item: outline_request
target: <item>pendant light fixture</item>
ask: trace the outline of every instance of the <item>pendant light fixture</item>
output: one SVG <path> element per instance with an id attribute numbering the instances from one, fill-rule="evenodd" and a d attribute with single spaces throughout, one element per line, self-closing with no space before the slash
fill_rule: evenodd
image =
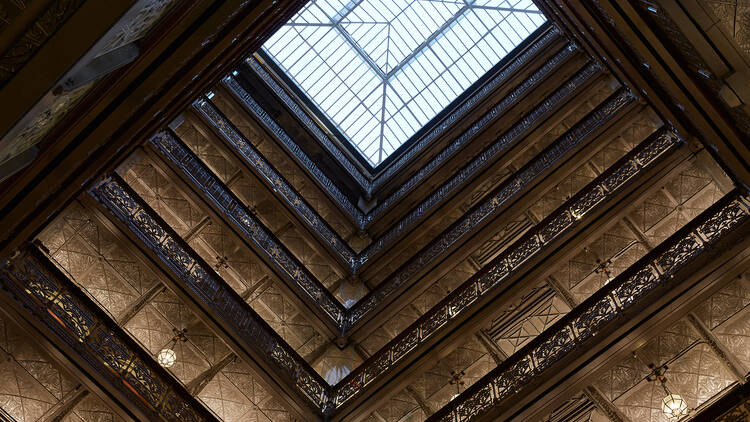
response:
<path id="1" fill-rule="evenodd" d="M 157 360 L 160 365 L 165 368 L 169 368 L 173 366 L 176 362 L 177 357 L 176 353 L 173 349 L 178 342 L 186 342 L 187 340 L 186 333 L 187 329 L 180 330 L 173 328 L 174 337 L 173 337 L 168 346 L 161 350 L 157 355 Z"/>
<path id="2" fill-rule="evenodd" d="M 460 388 L 466 383 L 461 378 L 465 375 L 464 371 L 457 372 L 455 371 L 451 371 L 450 374 L 452 378 L 449 384 L 452 385 L 456 385 L 456 394 L 452 395 L 451 401 L 460 395 Z"/>
<path id="3" fill-rule="evenodd" d="M 665 393 L 666 394 L 661 403 L 661 409 L 665 416 L 670 421 L 677 421 L 683 417 L 688 415 L 690 411 L 689 407 L 685 399 L 678 394 L 671 393 L 666 384 L 667 379 L 665 374 L 669 366 L 665 365 L 657 367 L 652 363 L 647 366 L 653 371 L 645 378 L 650 382 L 659 382 Z"/>

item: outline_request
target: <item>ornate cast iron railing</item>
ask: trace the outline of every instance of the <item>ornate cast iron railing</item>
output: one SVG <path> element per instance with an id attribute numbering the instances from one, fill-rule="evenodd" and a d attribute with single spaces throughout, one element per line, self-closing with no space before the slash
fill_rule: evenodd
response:
<path id="1" fill-rule="evenodd" d="M 524 264 L 548 250 L 550 245 L 579 225 L 580 220 L 608 202 L 615 194 L 630 184 L 644 170 L 652 166 L 662 157 L 683 142 L 667 130 L 662 129 L 642 143 L 602 174 L 494 259 L 486 266 L 433 307 L 356 369 L 337 384 L 334 399 L 337 408 L 362 390 L 379 376 L 389 370 L 410 352 L 434 336 L 443 327 L 470 311 L 475 303 L 496 293 L 520 273 Z"/>
<path id="2" fill-rule="evenodd" d="M 40 323 L 55 337 L 77 353 L 96 374 L 105 379 L 145 415 L 152 415 L 148 419 L 185 422 L 214 421 L 219 422 L 217 418 L 204 407 L 175 379 L 129 336 L 120 327 L 41 252 L 32 246 L 28 246 L 0 265 L 0 282 L 10 298 L 29 313 L 32 319 Z"/>
<path id="3" fill-rule="evenodd" d="M 508 201 L 527 188 L 542 174 L 589 139 L 591 135 L 613 120 L 623 110 L 635 100 L 629 90 L 623 88 L 613 94 L 595 109 L 497 188 L 467 212 L 402 266 L 359 301 L 350 309 L 349 316 L 345 329 L 347 331 L 361 320 L 364 315 L 370 312 L 401 289 L 417 273 L 423 270 L 469 234 L 474 232 L 478 226 L 496 215 L 507 205 Z M 478 167 L 485 163 L 477 163 Z"/>
<path id="4" fill-rule="evenodd" d="M 438 330 L 468 311 L 473 303 L 496 292 L 500 285 L 519 273 L 521 265 L 538 255 L 551 243 L 575 227 L 580 219 L 605 203 L 616 193 L 629 184 L 642 172 L 682 142 L 666 130 L 661 129 L 607 170 L 482 270 L 427 313 L 395 339 L 389 343 L 328 392 L 328 402 L 322 411 L 335 409 L 362 391 L 379 376 L 387 372 L 422 343 L 432 338 Z M 236 199 L 229 194 L 214 175 L 209 172 L 189 150 L 170 134 L 165 132 L 156 136 L 152 142 L 185 171 L 196 173 L 189 177 L 201 188 L 213 192 L 208 196 L 222 198 L 220 202 L 228 210 L 237 210 Z M 620 94 L 609 99 L 616 103 L 627 104 L 632 100 L 629 96 Z M 236 224 L 243 224 L 245 214 L 241 212 L 231 218 Z M 554 160 L 543 160 L 539 160 L 550 165 Z M 509 186 L 519 186 L 517 182 Z M 140 215 L 139 210 L 132 215 Z M 550 151 L 562 151 L 554 148 Z M 562 147 L 565 152 L 569 147 Z"/>
<path id="5" fill-rule="evenodd" d="M 310 402 L 323 412 L 327 411 L 329 386 L 238 294 L 196 253 L 115 173 L 96 183 L 88 192 L 103 205 L 169 268 L 182 286 L 227 327 L 231 327 L 233 339 L 253 353 L 253 357 L 264 360 L 278 370 L 278 374 L 292 386 L 296 386 Z"/>
<path id="6" fill-rule="evenodd" d="M 386 248 L 409 228 L 492 162 L 512 145 L 520 141 L 526 133 L 558 106 L 568 100 L 570 96 L 602 69 L 597 63 L 589 63 L 483 151 L 401 220 L 395 224 L 383 235 L 357 255 L 349 247 L 301 197 L 294 189 L 212 104 L 204 99 L 195 102 L 195 106 L 208 122 L 217 128 L 227 142 L 244 157 L 245 161 L 271 185 L 290 208 L 294 210 L 323 243 L 339 255 L 340 259 L 348 264 L 350 270 L 354 273 L 374 256 Z M 385 201 L 388 205 L 381 205 L 378 212 L 382 212 L 441 164 L 475 135 L 499 113 L 521 96 L 523 92 L 536 83 L 570 56 L 573 50 L 565 48 L 514 91 L 506 97 L 405 183 L 401 188 Z M 294 144 L 291 139 L 233 79 L 229 78 L 224 82 L 276 135 L 284 144 Z M 323 172 L 297 147 L 287 146 L 303 155 L 299 159 L 314 176 Z"/>
<path id="7" fill-rule="evenodd" d="M 222 134 L 224 138 L 244 159 L 261 179 L 266 181 L 278 195 L 325 244 L 338 255 L 341 260 L 353 271 L 358 256 L 349 246 L 325 221 L 290 184 L 250 142 L 246 140 L 224 115 L 206 99 L 198 99 L 193 106 Z"/>
<path id="8" fill-rule="evenodd" d="M 750 213 L 750 197 L 735 190 L 723 198 L 582 303 L 469 388 L 463 393 L 429 418 L 427 422 L 466 422 L 484 414 L 490 409 L 505 403 L 531 381 L 575 349 L 580 351 L 588 340 L 604 330 L 613 326 L 637 303 L 641 306 L 650 297 L 681 282 L 674 275 L 692 261 L 711 250 L 713 245 L 730 233 L 744 227 L 747 236 L 746 224 Z"/>
<path id="9" fill-rule="evenodd" d="M 451 157 L 496 117 L 552 72 L 562 63 L 571 57 L 577 49 L 576 45 L 570 44 L 554 56 L 544 65 L 507 95 L 500 102 L 485 113 L 476 122 L 413 175 L 398 189 L 368 214 L 362 214 L 357 207 L 358 219 L 353 219 L 360 229 L 364 229 L 378 216 L 384 213 L 424 179 L 428 175 Z M 260 122 L 294 155 L 297 160 L 338 203 L 343 209 L 357 208 L 335 188 L 332 182 L 324 173 L 296 144 L 265 110 L 230 76 L 224 79 L 225 84 Z M 498 149 L 504 150 L 508 143 L 538 123 L 542 117 L 567 100 L 569 96 L 595 73 L 602 69 L 596 64 L 591 64 L 586 69 L 561 86 L 558 90 L 547 98 L 492 145 L 485 150 L 484 157 L 474 159 L 474 167 Z M 435 199 L 444 199 L 446 188 L 450 191 L 457 186 L 454 179 L 443 185 L 441 194 L 433 194 L 430 203 L 422 203 L 412 214 L 410 219 L 421 216 L 434 205 Z M 355 269 L 362 265 L 367 260 L 359 256 Z M 402 220 L 395 226 L 403 228 L 411 223 Z M 226 138 L 231 134 L 221 132 Z M 372 251 L 364 256 L 373 255 Z"/>
<path id="10" fill-rule="evenodd" d="M 196 186 L 208 196 L 213 204 L 252 242 L 265 251 L 267 257 L 310 302 L 316 308 L 321 310 L 339 329 L 343 335 L 365 315 L 401 289 L 414 275 L 428 266 L 477 227 L 502 209 L 510 199 L 525 189 L 540 175 L 590 137 L 592 133 L 612 119 L 621 110 L 634 100 L 627 90 L 622 90 L 612 96 L 512 177 L 424 248 L 412 259 L 397 270 L 394 276 L 389 278 L 354 306 L 349 312 L 311 275 L 252 214 L 237 198 L 193 153 L 171 134 L 161 133 L 152 138 L 152 142 L 167 158 L 178 166 Z M 286 196 L 288 185 L 279 181 L 274 184 Z M 241 143 L 247 148 L 247 154 L 257 154 L 247 141 Z M 204 100 L 203 108 L 209 112 L 215 109 Z M 264 168 L 271 168 L 261 159 Z"/>
<path id="11" fill-rule="evenodd" d="M 197 157 L 171 132 L 163 131 L 152 137 L 150 141 L 165 158 L 175 164 L 209 199 L 236 228 L 265 255 L 268 261 L 288 280 L 292 287 L 299 292 L 340 330 L 345 317 L 346 309 L 307 269 L 242 203 L 201 160 Z"/>
<path id="12" fill-rule="evenodd" d="M 453 123 L 461 118 L 475 105 L 530 62 L 535 57 L 540 54 L 560 36 L 560 31 L 556 26 L 550 25 L 549 30 L 520 54 L 512 60 L 507 65 L 447 116 L 441 123 L 418 141 L 372 181 L 361 173 L 359 169 L 326 134 L 274 78 L 251 56 L 245 62 L 267 85 L 286 106 L 305 126 L 320 143 L 342 166 L 367 194 L 371 194 L 405 164 L 410 161 L 420 151 L 445 132 Z M 307 156 L 301 152 L 298 146 L 292 142 L 291 144 L 284 143 L 285 147 L 302 163 L 308 162 Z M 233 90 L 239 87 L 234 80 L 230 79 L 225 82 Z M 534 81 L 542 80 L 537 76 Z M 572 51 L 574 47 L 570 46 L 568 50 Z"/>

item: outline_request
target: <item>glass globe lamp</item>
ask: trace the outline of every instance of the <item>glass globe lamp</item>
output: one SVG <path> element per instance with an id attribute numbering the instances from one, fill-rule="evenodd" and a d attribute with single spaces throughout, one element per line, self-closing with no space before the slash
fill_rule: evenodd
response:
<path id="1" fill-rule="evenodd" d="M 667 419 L 671 421 L 677 421 L 682 417 L 687 415 L 689 410 L 687 403 L 680 395 L 676 394 L 669 394 L 663 398 L 662 403 L 662 410 Z"/>
<path id="2" fill-rule="evenodd" d="M 169 348 L 164 348 L 166 349 L 161 350 L 157 356 L 157 360 L 160 365 L 165 368 L 170 368 L 175 364 L 176 360 L 176 355 L 175 351 Z"/>

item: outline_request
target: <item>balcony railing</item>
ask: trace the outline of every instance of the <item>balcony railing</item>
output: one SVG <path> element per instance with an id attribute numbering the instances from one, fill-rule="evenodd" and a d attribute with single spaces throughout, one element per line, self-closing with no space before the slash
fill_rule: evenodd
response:
<path id="1" fill-rule="evenodd" d="M 287 107 L 308 129 L 320 144 L 324 146 L 332 156 L 336 158 L 342 166 L 367 194 L 371 194 L 405 164 L 409 162 L 425 147 L 441 135 L 456 121 L 463 117 L 472 107 L 525 66 L 535 57 L 560 37 L 560 30 L 552 24 L 548 31 L 526 49 L 466 100 L 436 127 L 430 131 L 405 152 L 391 165 L 372 181 L 363 175 L 359 170 L 313 120 L 287 92 L 266 70 L 258 61 L 251 57 L 246 60 L 247 65 L 263 80 L 274 93 Z M 248 94 L 231 78 L 224 82 L 237 95 L 243 99 Z M 523 84 L 539 82 L 550 69 L 540 69 L 528 80 Z M 293 143 L 285 145 L 301 163 L 305 163 L 305 157 L 299 156 L 298 147 Z M 555 66 L 560 63 L 551 63 L 560 57 L 556 57 L 546 63 L 543 67 Z M 571 45 L 562 54 L 566 55 L 570 52 L 576 50 L 575 46 Z M 513 92 L 518 92 L 518 88 Z"/>
<path id="2" fill-rule="evenodd" d="M 468 312 L 474 303 L 493 294 L 509 279 L 516 276 L 524 264 L 547 250 L 547 246 L 576 227 L 581 219 L 605 203 L 626 186 L 632 185 L 637 176 L 679 145 L 682 141 L 663 128 L 625 156 L 470 279 L 335 386 L 330 387 L 266 324 L 204 263 L 116 176 L 102 181 L 92 190 L 92 194 L 132 230 L 192 289 L 217 313 L 232 321 L 242 321 L 235 328 L 247 342 L 258 342 L 260 352 L 296 385 L 324 412 L 334 410 L 365 389 L 376 379 L 398 365 L 404 357 L 434 336 L 443 327 Z M 153 137 L 154 144 L 188 174 L 191 180 L 208 194 L 220 208 L 226 210 L 228 218 L 250 236 L 261 234 L 242 205 L 191 152 L 167 131 Z M 537 165 L 531 164 L 521 180 L 533 180 L 533 171 L 540 171 L 556 161 L 542 154 Z M 610 104 L 627 104 L 631 99 L 630 95 L 619 94 L 610 99 Z M 550 152 L 562 153 L 578 142 L 570 134 L 568 147 L 551 148 Z M 511 182 L 508 189 L 517 189 L 520 183 Z M 498 205 L 501 199 L 496 199 L 484 208 Z"/>
<path id="3" fill-rule="evenodd" d="M 582 219 L 602 206 L 625 187 L 631 185 L 641 172 L 653 166 L 662 157 L 682 143 L 680 139 L 667 130 L 663 129 L 645 141 L 602 174 L 494 259 L 468 280 L 453 291 L 336 385 L 335 406 L 340 406 L 360 392 L 380 376 L 394 367 L 410 352 L 436 335 L 439 330 L 470 311 L 477 302 L 496 293 L 521 272 L 525 263 L 547 251 L 550 245 L 579 225 Z"/>
<path id="4" fill-rule="evenodd" d="M 169 268 L 182 286 L 226 326 L 231 328 L 231 335 L 257 359 L 261 359 L 278 370 L 278 375 L 300 391 L 312 404 L 323 412 L 327 409 L 329 386 L 250 306 L 165 222 L 117 175 L 116 173 L 97 182 L 88 192 L 105 207 Z"/>
<path id="5" fill-rule="evenodd" d="M 481 224 L 496 214 L 513 198 L 533 183 L 536 178 L 589 138 L 591 134 L 613 119 L 624 107 L 633 102 L 633 96 L 624 88 L 616 93 L 533 160 L 424 248 L 348 311 L 327 290 L 252 214 L 242 203 L 195 155 L 170 133 L 162 132 L 154 136 L 151 141 L 153 145 L 182 171 L 246 237 L 265 253 L 267 257 L 314 307 L 321 310 L 338 328 L 343 335 L 366 315 L 399 291 L 414 275 L 429 265 Z M 278 175 L 249 143 L 237 135 L 238 146 L 244 149 L 249 160 L 265 170 L 273 187 L 280 191 L 282 196 L 296 195 L 288 184 Z M 199 108 L 210 114 L 216 111 L 212 106 L 202 99 Z M 228 123 L 220 119 L 222 130 L 237 133 Z M 488 158 L 481 156 L 477 168 L 486 165 Z M 588 72 L 595 72 L 598 66 L 591 65 Z M 497 155 L 501 149 L 498 145 L 491 155 Z M 468 167 L 460 175 L 467 173 L 476 168 Z M 305 216 L 311 210 L 305 208 Z M 514 137 L 524 131 L 519 130 Z"/>
<path id="6" fill-rule="evenodd" d="M 732 232 L 744 227 L 747 236 L 747 222 L 750 215 L 750 198 L 736 189 L 693 220 L 554 324 L 428 419 L 428 422 L 466 422 L 486 413 L 489 409 L 507 402 L 533 379 L 538 377 L 573 350 L 582 350 L 587 341 L 609 327 L 618 324 L 618 319 L 636 304 L 643 305 L 641 300 L 661 289 L 667 289 L 679 282 L 673 275 L 700 256 L 712 250 L 713 245 Z"/>
<path id="7" fill-rule="evenodd" d="M 280 197 L 322 241 L 348 265 L 351 272 L 355 273 L 372 258 L 393 243 L 396 239 L 477 174 L 496 160 L 499 156 L 521 140 L 526 133 L 542 121 L 553 110 L 566 101 L 602 69 L 596 62 L 587 65 L 494 141 L 469 163 L 443 184 L 380 237 L 358 254 L 354 253 L 348 246 L 301 197 L 295 190 L 274 168 L 208 100 L 200 99 L 193 105 L 204 117 L 244 159 L 277 193 Z M 383 213 L 472 139 L 500 113 L 573 54 L 574 49 L 566 48 L 550 59 L 547 63 L 485 114 L 481 118 L 424 166 L 417 171 L 403 184 L 363 219 L 369 221 L 376 216 Z M 328 186 L 330 181 L 291 139 L 233 78 L 227 77 L 225 83 L 267 127 L 275 133 L 277 138 L 297 155 L 298 159 L 322 186 Z M 331 196 L 337 200 L 343 198 L 337 194 Z M 365 222 L 358 225 L 364 229 Z M 348 207 L 344 202 L 339 204 Z"/>
<path id="8" fill-rule="evenodd" d="M 98 377 L 104 379 L 144 415 L 151 420 L 161 420 L 185 422 L 213 421 L 218 422 L 217 418 L 200 403 L 150 355 L 131 338 L 95 303 L 40 251 L 32 246 L 27 246 L 11 258 L 3 262 L 0 268 L 0 282 L 10 298 L 30 313 L 33 319 L 44 326 L 56 338 L 78 354 Z"/>

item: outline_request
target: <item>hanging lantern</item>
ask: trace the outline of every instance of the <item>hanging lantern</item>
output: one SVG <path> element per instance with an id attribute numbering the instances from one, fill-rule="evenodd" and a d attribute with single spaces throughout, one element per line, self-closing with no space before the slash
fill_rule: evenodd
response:
<path id="1" fill-rule="evenodd" d="M 461 394 L 460 387 L 466 383 L 461 379 L 465 375 L 464 371 L 451 371 L 450 374 L 452 378 L 449 382 L 450 385 L 456 385 L 456 394 L 451 395 L 451 401 L 458 397 Z"/>
<path id="2" fill-rule="evenodd" d="M 178 342 L 186 342 L 187 340 L 186 333 L 187 329 L 180 330 L 173 328 L 174 337 L 173 337 L 168 346 L 161 350 L 157 355 L 157 361 L 162 367 L 167 368 L 171 368 L 176 362 L 176 353 L 173 349 Z"/>
<path id="3" fill-rule="evenodd" d="M 676 394 L 667 394 L 662 401 L 662 410 L 665 416 L 671 421 L 676 421 L 684 416 L 688 415 L 689 411 L 687 403 L 680 395 Z"/>
<path id="4" fill-rule="evenodd" d="M 652 372 L 646 377 L 647 381 L 660 383 L 666 395 L 662 400 L 662 411 L 667 419 L 670 421 L 677 421 L 683 417 L 688 415 L 690 410 L 688 404 L 680 395 L 671 393 L 667 387 L 666 383 L 667 381 L 665 374 L 669 366 L 665 365 L 657 367 L 651 362 L 648 366 Z"/>
<path id="5" fill-rule="evenodd" d="M 175 364 L 176 360 L 176 355 L 175 351 L 170 348 L 166 348 L 161 350 L 157 356 L 157 360 L 160 365 L 165 368 L 170 368 Z"/>

